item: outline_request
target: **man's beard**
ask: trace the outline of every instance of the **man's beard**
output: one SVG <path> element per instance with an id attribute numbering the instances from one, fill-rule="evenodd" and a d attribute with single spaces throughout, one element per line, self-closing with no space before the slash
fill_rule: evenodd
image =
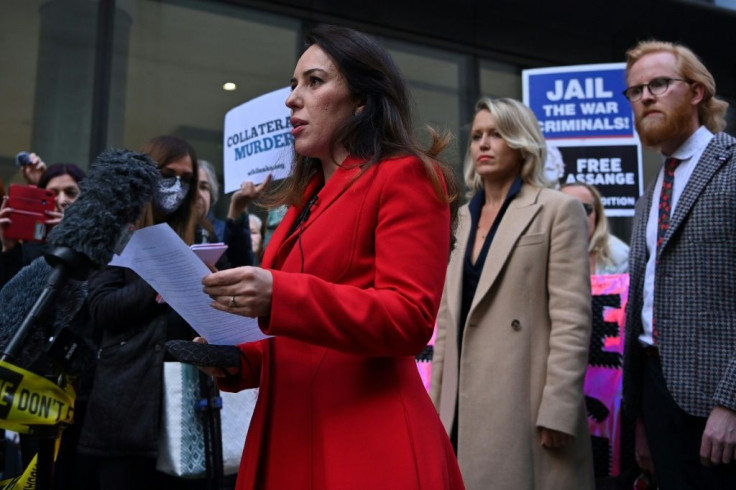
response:
<path id="1" fill-rule="evenodd" d="M 648 147 L 658 149 L 665 143 L 672 140 L 682 138 L 686 139 L 689 135 L 692 115 L 688 100 L 683 100 L 682 103 L 671 109 L 671 111 L 663 111 L 653 116 L 650 116 L 645 119 L 636 118 L 636 129 L 643 144 Z"/>

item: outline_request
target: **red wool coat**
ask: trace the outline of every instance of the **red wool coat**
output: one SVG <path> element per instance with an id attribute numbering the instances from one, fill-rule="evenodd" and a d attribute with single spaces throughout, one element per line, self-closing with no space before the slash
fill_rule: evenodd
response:
<path id="1" fill-rule="evenodd" d="M 412 156 L 385 160 L 360 176 L 355 160 L 348 159 L 320 191 L 318 198 L 301 230 L 286 236 L 301 210 L 291 208 L 269 242 L 262 265 L 273 272 L 273 293 L 270 317 L 259 318 L 262 330 L 274 338 L 240 346 L 245 358 L 240 379 L 220 383 L 227 390 L 261 387 L 245 446 L 236 488 L 341 490 L 350 489 L 463 489 L 454 453 L 436 412 L 422 384 L 413 358 L 430 339 L 439 304 L 449 252 L 449 209 L 437 197 L 420 162 Z M 311 183 L 303 201 L 310 197 L 322 182 L 321 172 Z"/>

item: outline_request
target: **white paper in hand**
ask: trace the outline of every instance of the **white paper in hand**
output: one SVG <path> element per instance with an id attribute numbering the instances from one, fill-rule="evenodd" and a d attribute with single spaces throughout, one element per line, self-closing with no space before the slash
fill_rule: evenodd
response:
<path id="1" fill-rule="evenodd" d="M 168 224 L 164 223 L 136 230 L 121 254 L 115 255 L 109 265 L 127 267 L 133 270 L 161 295 L 168 304 L 180 315 L 203 337 L 211 343 L 224 345 L 255 341 L 265 338 L 258 325 L 257 319 L 222 312 L 211 307 L 212 299 L 204 293 L 201 280 L 211 272 L 204 263 L 181 239 Z"/>

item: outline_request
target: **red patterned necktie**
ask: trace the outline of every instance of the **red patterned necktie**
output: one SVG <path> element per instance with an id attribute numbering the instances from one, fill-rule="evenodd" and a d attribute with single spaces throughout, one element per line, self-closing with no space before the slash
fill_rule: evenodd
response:
<path id="1" fill-rule="evenodd" d="M 672 205 L 672 195 L 675 169 L 680 162 L 677 158 L 672 157 L 666 160 L 664 167 L 664 173 L 660 195 L 658 213 L 656 252 L 655 267 L 658 262 L 660 249 L 670 224 L 670 217 Z M 656 326 L 656 313 L 653 308 L 652 329 L 653 340 L 657 343 L 658 332 Z"/>
<path id="2" fill-rule="evenodd" d="M 659 253 L 666 232 L 669 227 L 670 221 L 670 216 L 672 204 L 672 194 L 674 179 L 674 175 L 675 169 L 679 163 L 678 159 L 671 157 L 665 162 L 664 169 L 664 173 L 660 195 L 658 214 L 657 243 L 657 253 Z"/>

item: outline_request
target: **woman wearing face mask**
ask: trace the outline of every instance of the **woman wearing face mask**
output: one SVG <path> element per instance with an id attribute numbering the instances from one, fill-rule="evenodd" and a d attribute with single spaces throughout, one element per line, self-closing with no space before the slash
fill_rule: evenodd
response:
<path id="1" fill-rule="evenodd" d="M 157 295 L 154 290 L 130 269 L 110 266 L 90 275 L 88 301 L 90 317 L 95 328 L 102 331 L 102 339 L 94 385 L 90 397 L 86 419 L 78 450 L 93 457 L 100 489 L 188 488 L 183 480 L 174 481 L 155 470 L 161 416 L 162 386 L 162 373 L 165 351 L 164 344 L 167 340 L 191 338 L 192 331 L 189 325 Z M 195 233 L 198 165 L 194 150 L 185 140 L 172 136 L 160 136 L 147 143 L 142 150 L 156 162 L 163 178 L 153 202 L 142 218 L 141 227 L 166 222 L 188 245 L 193 242 Z"/>
<path id="2" fill-rule="evenodd" d="M 64 210 L 78 198 L 80 194 L 79 182 L 85 178 L 86 173 L 73 163 L 57 163 L 48 167 L 38 181 L 38 187 L 52 190 L 55 194 L 55 211 L 47 211 L 46 227 L 49 229 L 59 223 L 63 216 Z M 23 243 L 17 240 L 5 238 L 2 230 L 11 223 L 11 215 L 12 209 L 7 206 L 7 196 L 4 196 L 0 208 L 0 243 L 2 247 L 0 254 L 0 288 L 6 284 L 20 269 L 45 253 L 46 249 L 46 244 L 42 242 L 29 242 Z"/>

